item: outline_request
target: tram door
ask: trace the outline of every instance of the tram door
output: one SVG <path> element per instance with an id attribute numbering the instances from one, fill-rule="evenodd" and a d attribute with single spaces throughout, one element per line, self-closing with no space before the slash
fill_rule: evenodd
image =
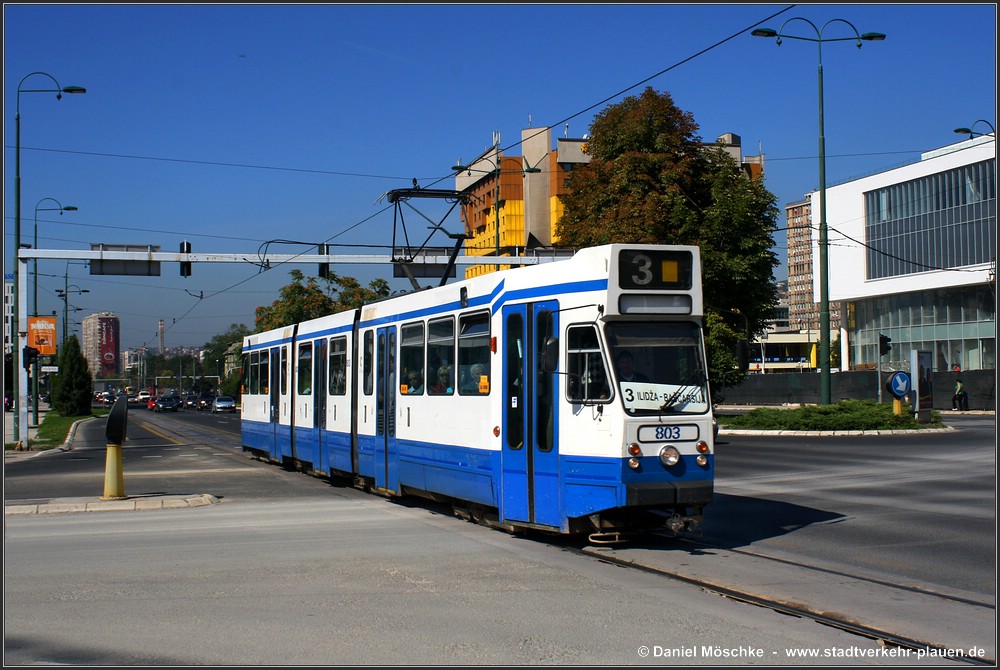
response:
<path id="1" fill-rule="evenodd" d="M 376 435 L 374 459 L 375 463 L 375 482 L 377 488 L 395 492 L 398 488 L 398 472 L 396 434 L 396 360 L 397 332 L 395 326 L 377 329 L 375 382 L 376 386 Z"/>
<path id="2" fill-rule="evenodd" d="M 328 357 L 327 352 L 327 339 L 317 339 L 314 344 L 314 377 L 312 386 L 313 394 L 313 431 L 311 432 L 313 441 L 313 450 L 310 460 L 314 470 L 326 471 L 326 464 L 324 450 L 324 434 L 326 426 L 326 402 L 328 389 L 327 378 Z"/>
<path id="3" fill-rule="evenodd" d="M 560 526 L 560 507 L 556 412 L 556 397 L 558 386 L 554 373 L 542 373 L 540 362 L 545 340 L 557 333 L 556 325 L 558 304 L 552 301 L 520 305 L 511 305 L 503 308 L 504 337 L 502 390 L 503 394 L 502 475 L 502 518 L 507 521 L 520 521 L 551 526 Z"/>
<path id="4" fill-rule="evenodd" d="M 282 415 L 279 395 L 282 366 L 285 362 L 287 346 L 272 348 L 261 355 L 260 384 L 267 384 L 267 391 L 269 398 L 269 418 L 273 433 L 269 445 L 269 453 L 272 458 L 280 459 L 280 445 L 282 434 L 281 421 L 288 418 Z"/>

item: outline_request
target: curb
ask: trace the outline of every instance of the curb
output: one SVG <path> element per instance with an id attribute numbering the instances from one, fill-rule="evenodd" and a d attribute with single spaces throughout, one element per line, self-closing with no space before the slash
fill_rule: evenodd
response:
<path id="1" fill-rule="evenodd" d="M 88 512 L 131 511 L 142 510 L 171 509 L 197 507 L 220 503 L 219 499 L 209 494 L 198 494 L 196 495 L 164 495 L 132 496 L 122 500 L 103 500 L 97 497 L 83 498 L 59 498 L 34 501 L 18 501 L 4 506 L 4 516 Z"/>
<path id="2" fill-rule="evenodd" d="M 741 429 L 728 429 L 720 426 L 719 435 L 782 436 L 873 436 L 900 435 L 908 435 L 955 432 L 956 428 L 949 426 L 939 428 L 884 430 L 851 430 L 829 431 L 787 430 L 763 430 Z"/>

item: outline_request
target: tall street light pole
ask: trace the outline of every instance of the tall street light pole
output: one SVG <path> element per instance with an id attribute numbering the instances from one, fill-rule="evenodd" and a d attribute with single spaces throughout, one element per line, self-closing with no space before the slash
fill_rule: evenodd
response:
<path id="1" fill-rule="evenodd" d="M 63 207 L 59 201 L 53 198 L 44 198 L 36 203 L 34 215 L 34 226 L 33 249 L 38 249 L 38 211 L 59 211 L 60 215 L 65 211 L 76 211 L 78 207 L 72 206 Z M 40 362 L 37 357 L 33 363 L 31 374 L 32 416 L 32 425 L 37 426 L 39 422 L 39 382 Z M 38 317 L 38 262 L 36 258 L 32 261 L 33 273 L 33 295 L 31 315 Z M 51 201 L 56 204 L 56 208 L 39 206 L 46 201 Z"/>
<path id="2" fill-rule="evenodd" d="M 60 202 L 53 198 L 44 198 L 35 205 L 34 224 L 34 233 L 33 248 L 38 250 L 38 211 L 58 211 L 61 216 L 63 212 L 71 211 L 78 211 L 77 207 L 72 205 L 62 206 Z M 38 282 L 37 259 L 33 259 L 33 292 L 32 315 L 38 315 Z M 53 201 L 58 207 L 39 207 L 44 201 Z"/>
<path id="3" fill-rule="evenodd" d="M 14 248 L 15 256 L 13 286 L 12 342 L 17 342 L 14 354 L 15 362 L 13 366 L 13 386 L 17 396 L 15 413 L 13 417 L 13 429 L 15 440 L 24 447 L 28 447 L 27 432 L 27 409 L 22 401 L 27 397 L 26 388 L 22 388 L 22 378 L 17 361 L 25 345 L 23 339 L 26 333 L 22 334 L 20 327 L 20 290 L 19 271 L 21 240 L 20 232 L 21 226 L 21 212 L 20 137 L 20 93 L 56 93 L 57 100 L 61 99 L 62 93 L 73 94 L 85 94 L 87 89 L 76 86 L 61 87 L 57 80 L 50 74 L 43 72 L 31 72 L 19 81 L 16 97 L 15 136 L 15 215 Z M 34 76 L 45 76 L 55 84 L 55 88 L 37 89 L 26 89 L 22 88 L 26 80 Z"/>
<path id="4" fill-rule="evenodd" d="M 57 297 L 63 298 L 64 304 L 63 335 L 63 342 L 64 346 L 68 336 L 68 314 L 69 312 L 68 297 L 70 293 L 77 293 L 82 294 L 91 292 L 87 289 L 83 289 L 76 285 L 68 285 L 68 282 L 62 290 L 56 290 Z M 75 311 L 79 311 L 77 307 Z"/>
<path id="5" fill-rule="evenodd" d="M 78 211 L 76 206 L 62 206 L 60 202 L 53 198 L 44 198 L 36 203 L 34 214 L 34 227 L 33 248 L 38 250 L 38 211 L 59 211 L 60 215 L 65 211 Z M 31 376 L 32 386 L 31 392 L 32 398 L 32 419 L 33 425 L 37 426 L 39 422 L 38 414 L 40 363 L 37 357 L 34 362 Z M 32 262 L 33 270 L 33 297 L 31 314 L 38 317 L 38 260 L 34 258 Z M 45 201 L 52 201 L 58 207 L 39 207 Z"/>
<path id="6" fill-rule="evenodd" d="M 881 33 L 861 33 L 849 22 L 842 19 L 833 19 L 827 22 L 820 28 L 806 18 L 794 17 L 785 21 L 778 31 L 767 28 L 755 29 L 751 34 L 758 37 L 776 38 L 776 43 L 780 46 L 783 38 L 813 42 L 817 44 L 819 62 L 818 66 L 819 178 L 820 217 L 819 230 L 820 318 L 820 387 L 821 404 L 831 404 L 830 337 L 829 277 L 828 258 L 828 228 L 826 216 L 826 180 L 822 48 L 823 42 L 854 41 L 859 49 L 862 45 L 862 41 L 880 41 L 885 39 L 886 35 Z M 803 21 L 815 30 L 816 37 L 791 35 L 784 32 L 785 26 L 792 21 Z M 854 36 L 835 38 L 823 38 L 823 31 L 832 23 L 842 23 L 850 27 L 854 32 Z"/>

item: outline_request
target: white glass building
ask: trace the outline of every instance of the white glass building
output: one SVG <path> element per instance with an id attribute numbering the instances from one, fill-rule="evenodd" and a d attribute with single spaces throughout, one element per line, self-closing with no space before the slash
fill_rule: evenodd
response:
<path id="1" fill-rule="evenodd" d="M 879 334 L 891 337 L 891 351 L 880 360 L 885 368 L 907 369 L 911 349 L 933 351 L 934 371 L 996 369 L 996 148 L 994 135 L 985 135 L 923 154 L 918 162 L 826 188 L 829 240 L 829 293 L 831 308 L 840 307 L 840 333 L 842 369 L 874 369 L 879 362 Z M 818 212 L 819 192 L 810 193 L 812 212 Z M 818 230 L 813 229 L 813 250 L 818 255 Z M 819 278 L 814 279 L 818 301 Z"/>

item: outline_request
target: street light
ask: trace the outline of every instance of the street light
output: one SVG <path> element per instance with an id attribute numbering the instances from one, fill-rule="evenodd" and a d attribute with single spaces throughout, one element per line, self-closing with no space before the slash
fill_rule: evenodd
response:
<path id="1" fill-rule="evenodd" d="M 76 86 L 62 87 L 52 75 L 44 72 L 31 72 L 19 81 L 16 97 L 16 108 L 15 125 L 16 129 L 15 148 L 15 204 L 14 259 L 12 333 L 12 341 L 16 342 L 16 356 L 24 346 L 19 321 L 20 300 L 19 273 L 19 257 L 21 245 L 20 229 L 21 219 L 20 209 L 21 191 L 20 160 L 20 93 L 56 93 L 56 99 L 61 100 L 62 93 L 73 94 L 85 94 L 87 89 Z M 13 429 L 15 440 L 27 447 L 27 434 L 22 432 L 27 418 L 26 409 L 21 401 L 26 395 L 21 386 L 21 377 L 17 365 L 13 365 L 13 384 L 17 399 L 17 409 L 13 418 Z M 24 82 L 35 75 L 46 77 L 55 84 L 55 88 L 43 89 L 22 89 Z M 21 421 L 21 411 L 25 412 L 25 422 Z"/>
<path id="2" fill-rule="evenodd" d="M 70 211 L 78 211 L 77 207 L 72 205 L 62 206 L 60 202 L 53 198 L 44 198 L 35 205 L 34 226 L 34 249 L 38 249 L 38 211 L 58 211 L 61 217 L 63 212 Z M 32 314 L 37 315 L 38 305 L 38 280 L 37 265 L 38 261 L 37 258 L 33 260 L 33 301 Z M 47 200 L 56 203 L 57 207 L 48 207 L 42 208 L 38 206 Z"/>
<path id="3" fill-rule="evenodd" d="M 68 297 L 70 293 L 77 293 L 82 294 L 91 292 L 87 289 L 83 289 L 75 285 L 66 285 L 62 290 L 56 289 L 56 295 L 64 301 L 63 339 L 64 345 L 68 335 L 68 313 L 69 309 L 68 302 Z M 75 312 L 83 309 L 74 307 Z"/>
<path id="4" fill-rule="evenodd" d="M 778 31 L 767 28 L 755 29 L 751 34 L 758 37 L 776 38 L 776 43 L 780 46 L 783 38 L 813 42 L 817 43 L 819 62 L 818 68 L 819 172 L 820 220 L 819 227 L 820 318 L 820 390 L 821 404 L 831 404 L 829 278 L 828 261 L 828 230 L 826 216 L 826 189 L 822 48 L 823 42 L 854 41 L 860 50 L 863 41 L 883 41 L 887 35 L 880 33 L 868 33 L 860 34 L 853 24 L 843 19 L 833 19 L 827 22 L 820 28 L 807 19 L 799 17 L 787 19 Z M 816 34 L 816 38 L 790 35 L 783 32 L 786 25 L 793 21 L 803 21 L 813 28 Z M 831 23 L 844 23 L 854 31 L 854 37 L 829 38 L 824 39 L 821 34 Z"/>
<path id="5" fill-rule="evenodd" d="M 61 216 L 63 211 L 78 211 L 76 206 L 64 206 L 53 198 L 44 198 L 35 205 L 34 224 L 34 233 L 33 248 L 38 249 L 38 211 L 54 211 L 58 210 Z M 33 425 L 38 425 L 39 375 L 39 362 L 37 358 L 33 364 L 31 383 Z M 38 286 L 37 259 L 33 259 L 33 298 L 31 315 L 38 316 Z M 59 206 L 55 208 L 50 207 L 44 208 L 38 206 L 49 199 Z"/>
<path id="6" fill-rule="evenodd" d="M 484 155 L 475 160 L 472 166 L 484 160 L 492 166 L 493 170 L 481 170 L 468 165 L 464 165 L 459 162 L 450 168 L 455 172 L 476 172 L 494 175 L 495 179 L 494 212 L 495 216 L 495 256 L 500 257 L 500 214 L 501 184 L 501 174 L 517 174 L 540 173 L 541 169 L 537 167 L 527 167 L 520 170 L 503 172 L 501 168 L 503 160 L 498 145 L 494 146 L 497 158 L 496 163 Z"/>
<path id="7" fill-rule="evenodd" d="M 962 127 L 954 129 L 954 132 L 958 134 L 968 134 L 970 140 L 976 136 L 993 135 L 995 136 L 996 132 L 994 126 L 989 122 L 983 119 L 979 119 L 969 128 Z M 975 126 L 980 123 L 985 123 L 990 129 L 990 133 L 979 133 L 974 130 Z"/>

